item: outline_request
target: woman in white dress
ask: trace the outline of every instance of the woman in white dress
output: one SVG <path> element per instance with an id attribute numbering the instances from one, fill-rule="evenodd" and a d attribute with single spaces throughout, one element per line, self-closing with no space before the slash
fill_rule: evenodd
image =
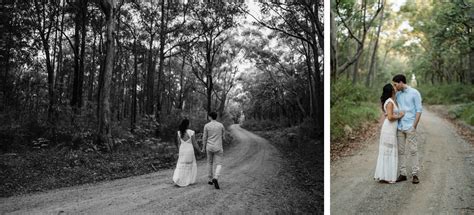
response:
<path id="1" fill-rule="evenodd" d="M 374 178 L 380 182 L 385 183 L 395 183 L 397 178 L 398 153 L 397 136 L 396 137 L 397 131 L 398 120 L 403 117 L 404 113 L 399 111 L 395 99 L 396 89 L 390 84 L 384 85 L 383 92 L 381 98 L 381 102 L 385 117 L 381 130 L 379 144 L 379 151 L 375 173 Z"/>
<path id="2" fill-rule="evenodd" d="M 188 129 L 189 125 L 189 119 L 184 119 L 181 123 L 179 127 L 179 131 L 177 133 L 177 139 L 179 150 L 179 155 L 177 163 L 176 168 L 173 175 L 173 181 L 176 185 L 181 187 L 189 185 L 195 183 L 197 172 L 197 167 L 196 160 L 194 152 L 194 148 L 199 151 L 200 151 L 196 141 L 195 134 L 193 130 Z"/>

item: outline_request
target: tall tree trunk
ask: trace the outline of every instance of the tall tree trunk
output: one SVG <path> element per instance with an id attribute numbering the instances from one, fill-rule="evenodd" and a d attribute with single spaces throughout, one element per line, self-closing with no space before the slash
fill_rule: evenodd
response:
<path id="1" fill-rule="evenodd" d="M 82 106 L 83 102 L 82 96 L 83 92 L 84 68 L 85 42 L 86 33 L 87 11 L 87 0 L 83 1 L 79 1 L 76 3 L 77 10 L 75 20 L 75 24 L 74 49 L 74 74 L 73 93 L 71 102 L 71 106 L 76 110 L 74 111 L 79 111 Z"/>
<path id="2" fill-rule="evenodd" d="M 358 73 L 359 67 L 360 57 L 356 59 L 354 65 L 353 63 L 352 80 L 352 84 L 355 85 L 357 83 L 358 79 L 358 75 L 359 71 Z M 362 30 L 359 30 L 358 33 L 358 37 L 361 38 L 362 32 Z M 363 48 L 362 49 L 363 51 Z"/>
<path id="3" fill-rule="evenodd" d="M 46 68 L 48 76 L 47 78 L 48 82 L 48 93 L 49 97 L 48 114 L 48 121 L 50 124 L 54 124 L 53 117 L 54 113 L 55 97 L 55 93 L 54 89 L 55 83 L 54 70 L 53 66 L 51 62 L 49 38 L 50 30 L 52 27 L 54 21 L 49 18 L 49 26 L 46 26 L 47 21 L 46 20 L 46 2 L 42 1 L 41 9 L 39 3 L 37 0 L 34 2 L 35 6 L 37 20 L 39 25 L 38 30 L 41 40 L 45 54 L 46 60 Z M 50 17 L 54 17 L 50 14 L 49 15 Z"/>
<path id="4" fill-rule="evenodd" d="M 384 0 L 382 4 L 382 8 L 381 13 L 379 26 L 378 27 L 373 50 L 371 57 L 369 71 L 366 81 L 366 87 L 368 87 L 370 86 L 370 82 L 371 76 L 375 73 L 374 69 L 375 69 L 374 67 L 376 59 L 377 52 L 378 46 L 379 38 L 383 23 L 384 16 L 385 0 Z"/>
<path id="5" fill-rule="evenodd" d="M 315 43 L 313 46 L 313 58 L 314 70 L 315 72 L 313 76 L 314 82 L 313 88 L 315 93 L 314 94 L 314 114 L 315 114 L 314 118 L 316 122 L 317 128 L 317 129 L 322 131 L 322 130 L 324 126 L 324 107 L 323 103 L 324 85 L 323 81 L 320 74 L 320 68 L 319 70 L 320 65 L 318 59 L 318 51 L 317 46 Z"/>
<path id="6" fill-rule="evenodd" d="M 206 72 L 207 86 L 206 85 L 207 90 L 207 94 L 206 92 L 207 98 L 207 111 L 210 112 L 212 111 L 212 92 L 213 88 L 212 71 L 211 73 L 212 69 L 210 68 L 208 68 Z"/>
<path id="7" fill-rule="evenodd" d="M 154 35 L 151 31 L 150 34 L 149 48 L 148 63 L 148 67 L 146 89 L 147 94 L 146 97 L 146 114 L 153 114 L 154 98 L 153 100 L 154 90 L 154 72 L 153 51 L 153 43 Z M 151 23 L 152 27 L 153 23 Z"/>
<path id="8" fill-rule="evenodd" d="M 132 132 L 134 131 L 136 122 L 137 108 L 137 93 L 138 73 L 138 60 L 137 45 L 137 41 L 135 38 L 133 47 L 134 59 L 134 72 L 133 76 L 132 93 L 132 103 L 131 124 L 131 128 Z"/>
<path id="9" fill-rule="evenodd" d="M 165 15 L 165 0 L 161 0 L 161 10 L 160 31 L 160 37 L 159 58 L 158 78 L 157 87 L 157 92 L 158 90 L 156 101 L 157 106 L 156 109 L 155 118 L 159 121 L 162 108 L 161 99 L 162 95 L 162 89 L 161 91 L 162 85 L 162 76 L 164 68 L 164 59 L 165 61 L 164 51 L 166 40 L 166 36 L 167 26 L 166 28 L 167 23 L 165 17 L 167 16 L 167 12 Z"/>
<path id="10" fill-rule="evenodd" d="M 474 52 L 473 43 L 470 39 L 470 47 L 469 60 L 469 65 L 468 69 L 469 73 L 469 76 L 466 77 L 466 80 L 470 79 L 470 84 L 474 84 Z"/>
<path id="11" fill-rule="evenodd" d="M 331 68 L 332 80 L 335 81 L 337 80 L 338 63 L 337 54 L 337 41 L 336 36 L 337 28 L 335 20 L 334 10 L 335 4 L 335 0 L 331 0 L 330 9 L 330 28 L 331 26 L 330 35 L 330 62 Z"/>
<path id="12" fill-rule="evenodd" d="M 308 47 L 307 46 L 306 58 L 307 69 L 308 77 L 308 85 L 310 97 L 309 117 L 314 117 L 314 113 L 315 107 L 314 108 L 315 100 L 314 102 L 315 96 L 314 86 L 313 80 L 314 80 L 312 76 L 313 70 L 311 61 L 312 57 L 310 51 L 311 47 L 310 44 L 307 44 Z M 303 44 L 304 47 L 306 44 Z M 305 111 L 302 112 L 305 113 Z"/>
<path id="13" fill-rule="evenodd" d="M 79 87 L 77 96 L 78 98 L 78 105 L 77 103 L 79 110 L 83 105 L 83 88 L 85 69 L 85 55 L 86 37 L 87 29 L 86 27 L 88 18 L 87 15 L 88 0 L 83 0 L 81 6 L 81 47 L 79 71 L 80 71 Z"/>
<path id="14" fill-rule="evenodd" d="M 183 104 L 184 94 L 184 75 L 185 62 L 186 58 L 184 57 L 187 56 L 183 54 L 182 64 L 181 66 L 180 75 L 180 79 L 179 83 L 180 85 L 178 101 L 178 108 L 179 110 L 183 110 L 184 108 Z"/>
<path id="15" fill-rule="evenodd" d="M 111 150 L 112 141 L 110 123 L 111 123 L 110 104 L 110 94 L 112 73 L 113 67 L 115 48 L 114 44 L 115 24 L 115 0 L 102 0 L 101 2 L 103 10 L 105 14 L 106 20 L 106 47 L 105 68 L 101 74 L 103 83 L 102 86 L 102 91 L 100 94 L 100 102 L 98 107 L 99 111 L 99 119 L 98 134 L 97 143 L 105 145 L 107 150 Z"/>
<path id="16" fill-rule="evenodd" d="M 94 83 L 95 74 L 96 66 L 96 45 L 97 47 L 96 40 L 96 35 L 94 31 L 94 39 L 92 49 L 92 57 L 91 55 L 92 61 L 92 65 L 90 66 L 89 73 L 89 81 L 88 86 L 89 84 L 88 91 L 88 101 L 91 102 L 93 101 Z"/>
<path id="17" fill-rule="evenodd" d="M 99 41 L 99 62 L 100 62 L 98 86 L 97 95 L 96 100 L 97 98 L 97 102 L 98 108 L 101 101 L 103 91 L 103 87 L 104 79 L 103 81 L 104 76 L 103 76 L 105 72 L 104 73 L 105 65 L 105 56 L 106 54 L 104 50 L 105 47 L 104 42 L 103 34 L 101 33 L 100 32 Z M 100 119 L 100 110 L 101 109 L 97 108 L 97 119 Z"/>

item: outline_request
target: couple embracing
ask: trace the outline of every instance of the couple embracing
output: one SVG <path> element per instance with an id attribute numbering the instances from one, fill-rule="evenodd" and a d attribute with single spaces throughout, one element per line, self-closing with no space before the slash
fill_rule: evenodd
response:
<path id="1" fill-rule="evenodd" d="M 222 167 L 223 152 L 223 148 L 222 144 L 225 139 L 225 129 L 222 123 L 216 121 L 217 117 L 217 112 L 210 112 L 211 121 L 204 126 L 203 135 L 203 146 L 202 150 L 198 145 L 195 136 L 195 132 L 188 127 L 190 123 L 188 119 L 184 119 L 179 126 L 179 130 L 177 133 L 177 140 L 179 148 L 179 155 L 176 167 L 173 176 L 173 182 L 178 186 L 183 187 L 195 183 L 197 172 L 197 167 L 194 148 L 202 153 L 206 152 L 208 167 L 208 177 L 209 179 L 208 184 L 213 185 L 216 189 L 220 189 L 218 182 L 218 178 Z M 214 163 L 216 167 L 214 171 Z"/>
<path id="2" fill-rule="evenodd" d="M 412 161 L 412 183 L 416 185 L 420 181 L 418 176 L 419 170 L 419 164 L 417 144 L 417 128 L 422 112 L 421 94 L 415 89 L 407 85 L 406 77 L 400 74 L 393 77 L 392 84 L 388 84 L 384 86 L 381 98 L 381 102 L 385 117 L 381 130 L 379 146 L 379 151 L 374 178 L 384 183 L 394 183 L 407 180 L 407 169 L 406 165 L 408 156 Z"/>

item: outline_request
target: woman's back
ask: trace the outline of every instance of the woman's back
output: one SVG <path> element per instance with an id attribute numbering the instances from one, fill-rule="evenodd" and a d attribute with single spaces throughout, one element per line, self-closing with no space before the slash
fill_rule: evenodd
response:
<path id="1" fill-rule="evenodd" d="M 186 133 L 183 137 L 181 134 L 181 131 L 178 131 L 178 135 L 181 143 L 188 143 L 192 144 L 192 136 L 194 136 L 195 132 L 192 130 L 188 129 L 187 128 Z"/>
<path id="2" fill-rule="evenodd" d="M 185 134 L 182 137 L 180 131 L 177 132 L 178 136 L 180 140 L 179 155 L 176 168 L 173 175 L 173 180 L 177 186 L 186 186 L 195 182 L 197 173 L 197 166 L 192 143 L 192 139 L 195 133 L 193 130 L 187 129 Z"/>

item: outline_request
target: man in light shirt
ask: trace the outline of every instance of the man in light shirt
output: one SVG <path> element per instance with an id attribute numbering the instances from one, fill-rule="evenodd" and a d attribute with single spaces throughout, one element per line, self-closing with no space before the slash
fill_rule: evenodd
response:
<path id="1" fill-rule="evenodd" d="M 399 108 L 399 110 L 405 113 L 404 117 L 399 120 L 398 125 L 397 135 L 399 159 L 399 166 L 400 174 L 396 182 L 398 182 L 407 180 L 407 175 L 406 164 L 407 156 L 410 155 L 412 162 L 412 183 L 416 184 L 419 183 L 418 173 L 419 171 L 419 162 L 417 146 L 416 130 L 422 113 L 422 99 L 420 93 L 415 89 L 407 85 L 406 84 L 406 77 L 400 74 L 393 77 L 392 81 L 394 86 L 397 90 L 396 98 Z M 407 145 L 409 148 L 409 154 L 406 151 Z"/>
<path id="2" fill-rule="evenodd" d="M 211 117 L 211 121 L 204 126 L 203 135 L 203 147 L 202 152 L 207 152 L 207 158 L 209 173 L 208 178 L 209 176 L 209 184 L 214 186 L 216 189 L 220 189 L 218 182 L 218 177 L 219 177 L 222 166 L 223 152 L 223 148 L 222 144 L 225 139 L 225 129 L 222 123 L 216 121 L 217 117 L 217 112 L 210 112 L 209 115 Z M 215 162 L 216 167 L 215 172 L 213 167 Z"/>

